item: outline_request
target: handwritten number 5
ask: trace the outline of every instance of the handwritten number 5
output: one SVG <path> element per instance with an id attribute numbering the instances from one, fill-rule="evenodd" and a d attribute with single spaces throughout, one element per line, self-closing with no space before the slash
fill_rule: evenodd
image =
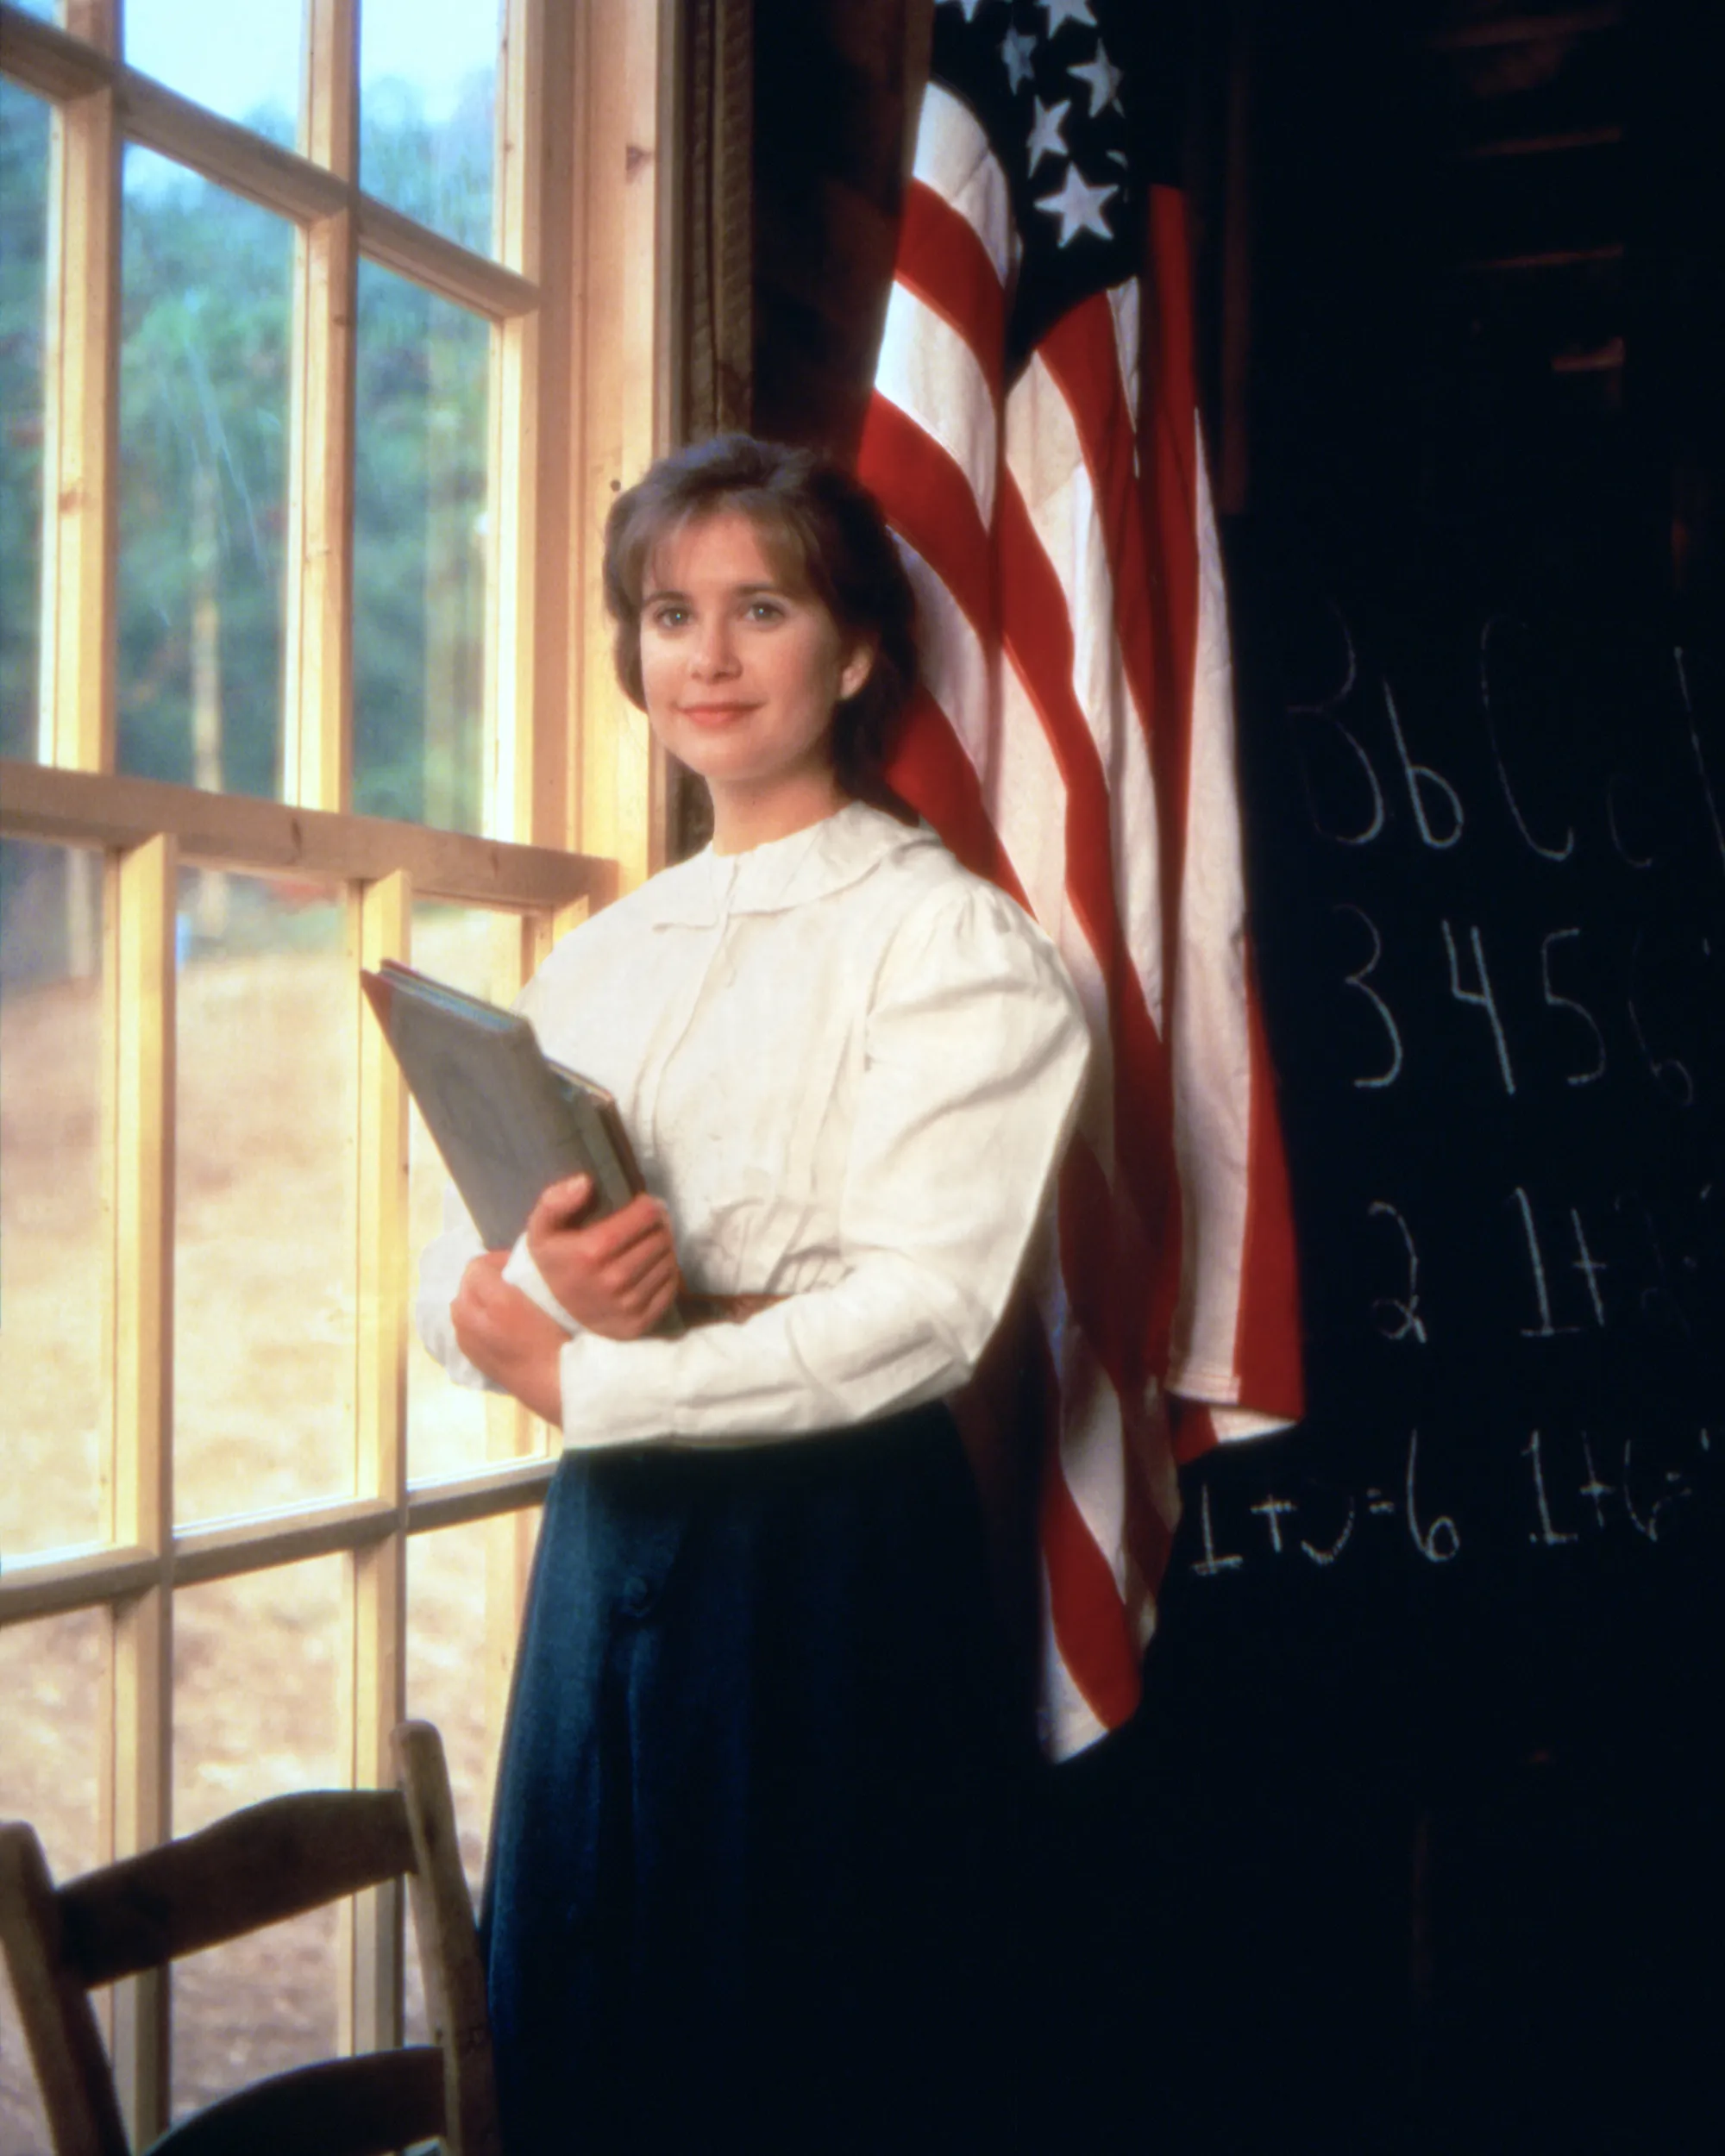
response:
<path id="1" fill-rule="evenodd" d="M 1579 1002 L 1558 992 L 1552 983 L 1551 969 L 1552 945 L 1580 937 L 1580 929 L 1571 928 L 1552 931 L 1546 936 L 1541 944 L 1541 972 L 1544 999 L 1548 1006 L 1570 1011 L 1586 1026 L 1593 1037 L 1597 1056 L 1592 1069 L 1565 1074 L 1565 1083 L 1573 1087 L 1590 1084 L 1604 1075 L 1608 1058 L 1602 1031 L 1590 1012 Z"/>

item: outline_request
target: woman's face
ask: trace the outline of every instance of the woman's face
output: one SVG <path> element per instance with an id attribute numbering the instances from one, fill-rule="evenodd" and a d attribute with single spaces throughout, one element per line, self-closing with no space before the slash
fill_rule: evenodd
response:
<path id="1" fill-rule="evenodd" d="M 648 715 L 656 736 L 671 753 L 707 780 L 713 797 L 716 838 L 724 849 L 729 827 L 746 844 L 785 834 L 830 812 L 837 799 L 831 750 L 833 707 L 862 686 L 873 661 L 873 646 L 848 638 L 818 596 L 790 582 L 766 553 L 752 519 L 739 511 L 720 511 L 676 530 L 656 549 L 648 566 L 640 622 L 642 675 Z"/>

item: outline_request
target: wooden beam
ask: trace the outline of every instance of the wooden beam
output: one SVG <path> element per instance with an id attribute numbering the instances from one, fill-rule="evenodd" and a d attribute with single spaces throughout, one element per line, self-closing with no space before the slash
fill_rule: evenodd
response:
<path id="1" fill-rule="evenodd" d="M 669 349 L 680 197 L 674 78 L 677 56 L 675 0 L 596 0 L 581 12 L 576 94 L 586 150 L 577 265 L 579 340 L 570 636 L 579 690 L 579 761 L 574 819 L 580 847 L 618 859 L 623 887 L 630 889 L 668 857 L 670 841 L 668 770 L 643 716 L 624 699 L 612 676 L 600 573 L 600 528 L 612 501 L 669 442 L 677 386 Z"/>
<path id="2" fill-rule="evenodd" d="M 104 1180 L 111 1257 L 107 1358 L 113 1455 L 112 1531 L 116 1542 L 154 1552 L 164 1567 L 154 1585 L 113 1606 L 104 1721 L 101 1854 L 107 1860 L 156 1846 L 171 1833 L 172 1592 L 167 1578 L 173 1515 L 172 1450 L 177 852 L 171 837 L 157 836 L 116 858 L 111 866 L 104 913 L 107 1106 Z M 162 1971 L 131 1977 L 114 1991 L 113 2050 L 116 2079 L 133 2146 L 144 2147 L 166 2127 L 168 2109 L 168 1985 Z"/>
<path id="3" fill-rule="evenodd" d="M 406 1494 L 407 1093 L 396 1058 L 362 1010 L 355 976 L 351 1015 L 358 1048 L 359 1135 L 354 1274 L 359 1316 L 357 1350 L 356 1482 L 358 1495 L 404 1516 Z M 398 1531 L 354 1551 L 349 1560 L 351 1677 L 348 1695 L 350 1786 L 382 1787 L 393 1775 L 391 1733 L 405 1715 L 406 1570 L 405 1537 Z M 340 2017 L 345 2050 L 371 2050 L 399 2045 L 402 2033 L 403 1897 L 399 1880 L 390 1880 L 358 1896 L 344 1911 L 348 1949 Z M 361 890 L 355 899 L 357 956 L 368 968 L 408 954 L 411 906 L 411 882 L 399 873 Z"/>
<path id="4" fill-rule="evenodd" d="M 114 761 L 119 303 L 120 141 L 112 90 L 102 88 L 54 108 L 51 133 L 48 263 L 43 384 L 44 461 L 39 750 L 42 761 L 85 771 L 110 770 Z"/>
<path id="5" fill-rule="evenodd" d="M 1422 41 L 1433 51 L 1455 51 L 1566 40 L 1620 28 L 1625 17 L 1622 3 L 1595 5 L 1548 15 L 1534 13 L 1478 20 L 1432 31 Z"/>
<path id="6" fill-rule="evenodd" d="M 536 285 L 528 279 L 466 249 L 454 241 L 419 225 L 398 210 L 368 195 L 357 196 L 359 241 L 362 254 L 469 310 L 499 322 L 530 313 L 539 302 Z"/>
<path id="7" fill-rule="evenodd" d="M 183 862 L 324 880 L 376 881 L 399 870 L 411 877 L 416 893 L 467 904 L 520 909 L 555 909 L 582 899 L 602 906 L 616 893 L 615 864 L 603 859 L 431 830 L 393 819 L 316 812 L 236 795 L 217 795 L 152 780 L 60 771 L 29 762 L 0 759 L 0 830 L 22 837 L 123 849 L 162 832 L 172 836 Z"/>

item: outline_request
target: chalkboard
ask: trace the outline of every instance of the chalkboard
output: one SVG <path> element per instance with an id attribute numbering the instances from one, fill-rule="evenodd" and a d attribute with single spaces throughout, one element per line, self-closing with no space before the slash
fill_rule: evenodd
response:
<path id="1" fill-rule="evenodd" d="M 1719 1826 L 1721 1456 L 1725 1453 L 1725 726 L 1716 667 L 1699 653 L 1603 615 L 1553 612 L 1362 574 L 1326 580 L 1261 536 L 1235 534 L 1231 567 L 1253 932 L 1289 1156 L 1302 1269 L 1310 1412 L 1297 1431 L 1216 1451 L 1182 1475 L 1186 1509 L 1136 1727 L 1070 1782 L 1062 1906 L 1107 1907 L 1099 1960 L 1153 1965 L 1132 2018 L 1089 1993 L 1062 2033 L 1097 2076 L 1132 2057 L 1119 2109 L 1183 2151 L 1268 2146 L 1533 2150 L 1684 2147 L 1704 2080 Z"/>
<path id="2" fill-rule="evenodd" d="M 1495 1604 L 1525 1615 L 1544 1595 L 1682 1542 L 1683 1514 L 1705 1503 L 1725 1441 L 1725 732 L 1699 655 L 1597 621 L 1535 618 L 1509 605 L 1396 612 L 1288 579 L 1239 595 L 1263 657 L 1245 672 L 1242 751 L 1258 958 L 1295 1184 L 1313 1413 L 1301 1437 L 1195 1481 L 1201 1531 L 1187 1562 L 1218 1590 L 1249 1568 L 1330 1574 L 1389 1557 L 1471 1621 L 1492 1626 Z"/>

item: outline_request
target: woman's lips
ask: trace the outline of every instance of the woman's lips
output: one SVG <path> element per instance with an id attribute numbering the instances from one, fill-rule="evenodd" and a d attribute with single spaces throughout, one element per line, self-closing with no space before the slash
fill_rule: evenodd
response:
<path id="1" fill-rule="evenodd" d="M 718 727 L 746 716 L 757 707 L 751 702 L 713 702 L 680 706 L 680 716 L 695 725 Z"/>

